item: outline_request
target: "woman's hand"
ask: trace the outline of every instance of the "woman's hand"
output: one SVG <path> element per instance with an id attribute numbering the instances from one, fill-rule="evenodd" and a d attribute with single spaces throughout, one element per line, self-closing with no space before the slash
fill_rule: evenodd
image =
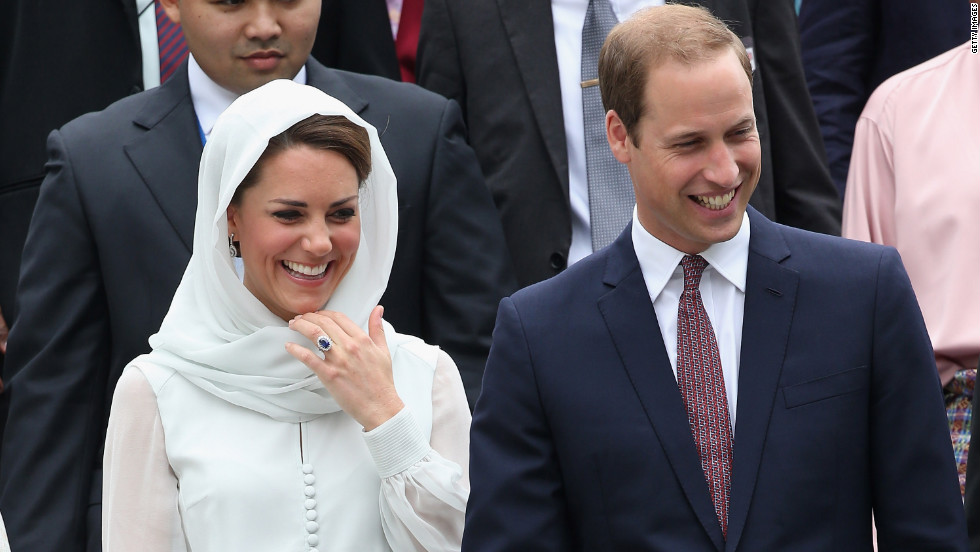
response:
<path id="1" fill-rule="evenodd" d="M 338 312 L 322 311 L 300 315 L 289 322 L 289 327 L 305 336 L 315 343 L 322 336 L 327 336 L 332 344 L 323 354 L 323 358 L 306 348 L 293 343 L 286 343 L 287 351 L 311 369 L 342 408 L 368 431 L 377 427 L 398 413 L 404 406 L 394 386 L 390 356 L 382 326 L 383 307 L 377 305 L 370 315 L 368 327 L 370 335 L 366 334 L 346 316 Z"/>

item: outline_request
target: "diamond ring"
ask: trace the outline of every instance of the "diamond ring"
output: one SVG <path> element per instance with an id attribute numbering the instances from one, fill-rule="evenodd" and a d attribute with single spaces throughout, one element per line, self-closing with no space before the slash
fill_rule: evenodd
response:
<path id="1" fill-rule="evenodd" d="M 325 353 L 331 349 L 333 345 L 332 340 L 325 334 L 319 336 L 316 340 L 316 345 L 319 350 Z"/>

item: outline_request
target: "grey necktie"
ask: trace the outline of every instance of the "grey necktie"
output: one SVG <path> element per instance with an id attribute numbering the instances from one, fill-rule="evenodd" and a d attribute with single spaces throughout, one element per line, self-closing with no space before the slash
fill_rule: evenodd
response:
<path id="1" fill-rule="evenodd" d="M 581 72 L 583 101 L 584 129 L 591 235 L 593 251 L 597 251 L 612 242 L 630 221 L 635 200 L 633 188 L 626 166 L 620 163 L 613 157 L 606 138 L 605 125 L 605 112 L 602 105 L 598 81 L 598 62 L 600 49 L 607 35 L 617 21 L 608 0 L 590 0 L 582 32 L 582 53 Z"/>

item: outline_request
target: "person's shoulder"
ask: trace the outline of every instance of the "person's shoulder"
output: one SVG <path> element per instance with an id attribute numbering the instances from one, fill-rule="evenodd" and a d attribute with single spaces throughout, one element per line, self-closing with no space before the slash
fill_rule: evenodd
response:
<path id="1" fill-rule="evenodd" d="M 908 107 L 913 110 L 924 93 L 926 98 L 932 96 L 946 79 L 949 71 L 956 71 L 955 67 L 967 56 L 971 56 L 969 43 L 965 43 L 924 62 L 891 76 L 879 85 L 869 98 L 862 113 L 863 117 L 874 119 L 881 117 L 884 112 Z M 898 105 L 907 100 L 908 106 Z"/>
<path id="2" fill-rule="evenodd" d="M 156 398 L 156 394 L 151 382 L 142 369 L 131 364 L 124 369 L 122 374 L 116 384 L 113 395 L 113 404 L 122 407 L 126 405 L 143 404 L 150 402 L 155 404 Z"/>
<path id="3" fill-rule="evenodd" d="M 753 231 L 774 232 L 781 236 L 788 247 L 790 258 L 787 265 L 799 271 L 832 275 L 852 275 L 861 270 L 874 271 L 884 255 L 895 252 L 894 248 L 883 245 L 833 236 L 787 226 L 766 220 L 760 220 Z M 758 250 L 751 243 L 750 250 Z"/>
<path id="4" fill-rule="evenodd" d="M 319 84 L 318 78 L 325 76 L 341 81 L 353 91 L 363 97 L 370 102 L 379 102 L 392 103 L 398 105 L 411 105 L 413 109 L 444 109 L 449 101 L 444 97 L 415 84 L 402 82 L 383 77 L 357 73 L 322 66 L 317 69 L 311 69 L 311 75 L 314 80 L 311 84 Z"/>
<path id="5" fill-rule="evenodd" d="M 604 277 L 610 259 L 613 255 L 613 246 L 610 246 L 575 263 L 555 276 L 528 286 L 511 295 L 510 299 L 517 305 L 527 305 L 532 310 L 551 307 L 540 314 L 559 313 L 553 309 L 558 305 L 569 307 L 582 301 L 592 301 L 610 289 L 604 285 Z M 567 312 L 565 307 L 559 312 Z"/>
<path id="6" fill-rule="evenodd" d="M 89 143 L 93 141 L 97 144 L 117 139 L 130 129 L 134 128 L 134 118 L 161 97 L 158 87 L 119 99 L 100 111 L 90 112 L 79 116 L 62 126 L 59 130 L 66 139 L 74 139 Z"/>

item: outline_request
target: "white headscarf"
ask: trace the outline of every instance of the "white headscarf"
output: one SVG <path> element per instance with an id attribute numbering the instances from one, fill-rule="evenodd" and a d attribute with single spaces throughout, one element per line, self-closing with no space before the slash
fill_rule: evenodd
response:
<path id="1" fill-rule="evenodd" d="M 232 403 L 283 421 L 304 421 L 341 409 L 313 373 L 284 349 L 289 341 L 316 350 L 306 337 L 294 331 L 247 290 L 237 274 L 229 253 L 226 210 L 237 188 L 267 147 L 270 139 L 314 114 L 339 115 L 366 129 L 370 138 L 372 170 L 359 196 L 360 242 L 353 264 L 323 308 L 343 313 L 366 330 L 369 316 L 387 286 L 394 255 L 397 232 L 397 205 L 396 180 L 375 130 L 341 102 L 312 87 L 278 79 L 238 98 L 218 119 L 203 152 L 199 174 L 199 191 L 192 256 L 159 332 L 149 338 L 153 351 L 136 359 L 171 368 L 202 389 Z M 386 330 L 393 359 L 400 335 Z"/>

